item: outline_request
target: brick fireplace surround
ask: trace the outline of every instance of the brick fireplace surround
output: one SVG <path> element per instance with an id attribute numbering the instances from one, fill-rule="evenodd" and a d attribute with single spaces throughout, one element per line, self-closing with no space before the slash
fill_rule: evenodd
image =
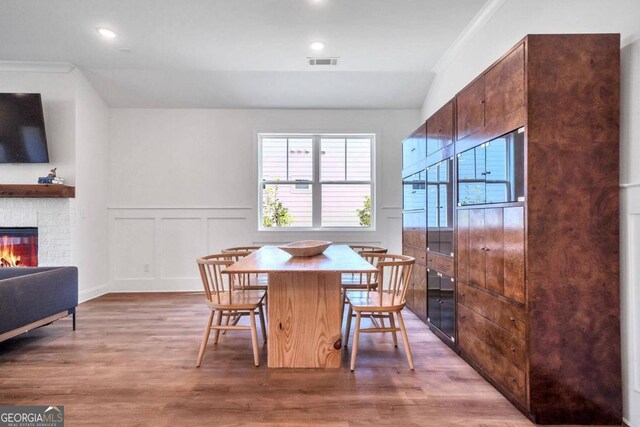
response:
<path id="1" fill-rule="evenodd" d="M 39 266 L 62 266 L 71 264 L 71 199 L 46 199 L 0 198 L 0 227 L 38 227 L 38 258 Z"/>

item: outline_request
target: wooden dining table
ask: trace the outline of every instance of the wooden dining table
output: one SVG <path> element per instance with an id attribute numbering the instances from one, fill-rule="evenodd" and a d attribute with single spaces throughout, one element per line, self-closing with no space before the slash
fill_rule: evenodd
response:
<path id="1" fill-rule="evenodd" d="M 341 364 L 341 324 L 342 314 L 341 277 L 343 273 L 371 273 L 377 271 L 374 267 L 346 245 L 333 244 L 323 254 L 311 257 L 294 257 L 275 246 L 265 246 L 228 267 L 224 272 L 231 274 L 249 274 L 264 273 L 268 274 L 267 296 L 268 300 L 268 367 L 273 368 L 339 368 Z"/>

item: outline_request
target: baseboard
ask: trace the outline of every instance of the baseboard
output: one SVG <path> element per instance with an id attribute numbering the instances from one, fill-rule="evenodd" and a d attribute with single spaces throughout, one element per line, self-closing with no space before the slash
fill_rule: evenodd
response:
<path id="1" fill-rule="evenodd" d="M 81 291 L 78 296 L 79 298 L 79 303 L 82 303 L 98 297 L 105 294 L 109 292 L 109 288 L 107 283 L 87 289 Z"/>

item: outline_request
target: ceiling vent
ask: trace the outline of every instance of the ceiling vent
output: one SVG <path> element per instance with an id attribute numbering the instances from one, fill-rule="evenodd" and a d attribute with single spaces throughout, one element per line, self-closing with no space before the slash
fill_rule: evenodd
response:
<path id="1" fill-rule="evenodd" d="M 311 66 L 336 66 L 338 63 L 338 57 L 309 57 L 308 60 L 308 64 Z"/>

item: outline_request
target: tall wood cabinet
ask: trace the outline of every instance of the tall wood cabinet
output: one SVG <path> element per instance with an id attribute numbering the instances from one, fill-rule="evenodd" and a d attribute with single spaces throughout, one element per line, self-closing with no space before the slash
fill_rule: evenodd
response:
<path id="1" fill-rule="evenodd" d="M 532 420 L 544 424 L 619 424 L 621 420 L 621 375 L 620 358 L 618 182 L 620 35 L 591 34 L 583 35 L 528 35 L 426 121 L 425 158 L 414 161 L 414 167 L 425 171 L 425 229 L 417 245 L 426 244 L 426 300 L 427 322 L 440 336 Z M 451 164 L 451 189 L 441 189 L 439 169 L 443 161 Z M 439 215 L 444 197 L 453 203 L 450 218 Z M 450 325 L 443 324 L 442 307 L 450 304 L 449 313 L 455 313 Z M 410 309 L 418 310 L 415 291 Z M 449 284 L 450 299 L 441 284 Z"/>

